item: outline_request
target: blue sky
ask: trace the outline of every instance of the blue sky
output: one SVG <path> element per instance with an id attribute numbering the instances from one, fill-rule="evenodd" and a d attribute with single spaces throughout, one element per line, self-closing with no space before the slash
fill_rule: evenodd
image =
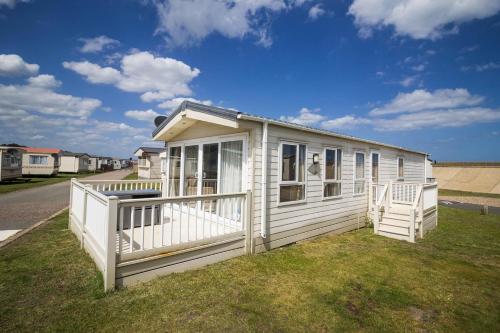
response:
<path id="1" fill-rule="evenodd" d="M 500 161 L 500 0 L 446 0 L 431 2 L 413 0 L 349 1 L 305 0 L 256 0 L 84 1 L 0 0 L 0 142 L 10 142 L 127 157 L 140 145 L 151 145 L 152 119 L 159 114 L 168 114 L 181 100 L 188 98 L 210 104 L 327 129 L 429 152 L 439 161 Z"/>

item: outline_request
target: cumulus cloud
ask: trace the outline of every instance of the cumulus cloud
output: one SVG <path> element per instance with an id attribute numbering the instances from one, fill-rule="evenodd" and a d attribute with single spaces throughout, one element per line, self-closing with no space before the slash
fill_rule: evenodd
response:
<path id="1" fill-rule="evenodd" d="M 85 53 L 95 53 L 100 52 L 106 49 L 110 49 L 119 45 L 120 43 L 119 41 L 108 37 L 104 35 L 93 38 L 81 38 L 78 40 L 84 44 L 80 47 L 80 52 Z"/>
<path id="2" fill-rule="evenodd" d="M 256 1 L 248 0 L 239 1 L 235 0 L 158 0 L 154 2 L 158 14 L 159 22 L 157 32 L 165 34 L 168 42 L 174 45 L 190 45 L 198 43 L 212 33 L 216 33 L 229 38 L 243 38 L 247 36 L 253 36 L 258 39 L 258 43 L 264 46 L 268 46 L 273 43 L 269 33 L 269 21 L 267 17 L 271 14 L 275 14 L 292 8 L 301 6 L 308 1 L 296 0 L 260 0 Z"/>
<path id="3" fill-rule="evenodd" d="M 326 15 L 326 11 L 323 9 L 321 4 L 316 4 L 310 8 L 308 12 L 308 16 L 311 20 L 315 20 L 324 15 L 325 13 Z"/>
<path id="4" fill-rule="evenodd" d="M 27 3 L 31 1 L 32 0 L 0 0 L 0 10 L 3 6 L 7 7 L 11 9 L 15 7 L 17 3 Z"/>
<path id="5" fill-rule="evenodd" d="M 416 113 L 400 115 L 392 119 L 382 119 L 372 120 L 376 130 L 383 131 L 391 131 L 414 130 L 429 128 L 462 127 L 473 124 L 500 121 L 500 110 L 486 108 L 477 107 L 473 108 L 449 109 L 424 111 Z"/>
<path id="6" fill-rule="evenodd" d="M 146 110 L 130 110 L 125 112 L 125 116 L 126 116 L 133 119 L 141 121 L 153 122 L 153 121 L 156 117 L 160 115 L 160 114 L 150 109 Z"/>
<path id="7" fill-rule="evenodd" d="M 320 114 L 320 109 L 316 108 L 317 109 L 311 109 L 304 107 L 299 110 L 298 116 L 280 116 L 280 120 L 298 124 L 302 125 L 311 126 L 315 125 L 326 118 L 326 117 Z"/>
<path id="8" fill-rule="evenodd" d="M 0 54 L 0 76 L 29 76 L 37 74 L 39 69 L 39 65 L 35 64 L 30 64 L 24 61 L 23 58 L 18 55 L 14 54 Z"/>
<path id="9" fill-rule="evenodd" d="M 481 19 L 495 15 L 500 9 L 500 1 L 496 0 L 447 0 L 433 1 L 411 0 L 354 0 L 349 9 L 349 14 L 354 16 L 354 21 L 359 30 L 359 35 L 364 38 L 370 37 L 375 29 L 391 26 L 397 35 L 408 36 L 417 39 L 437 39 L 446 34 L 457 32 L 459 24 L 476 19 Z"/>
<path id="10" fill-rule="evenodd" d="M 369 126 L 378 131 L 398 131 L 468 126 L 474 124 L 494 122 L 500 121 L 500 109 L 490 108 L 479 106 L 485 99 L 481 96 L 473 95 L 464 89 L 442 89 L 431 92 L 424 90 L 416 90 L 410 93 L 400 93 L 391 101 L 381 107 L 372 109 L 367 117 L 356 115 L 349 115 L 333 118 L 320 114 L 318 109 L 311 113 L 308 109 L 302 109 L 298 116 L 283 116 L 279 119 L 330 130 L 348 130 L 363 126 Z"/>
<path id="11" fill-rule="evenodd" d="M 399 93 L 393 100 L 386 104 L 370 111 L 370 115 L 375 116 L 400 113 L 406 113 L 437 109 L 446 109 L 464 107 L 475 106 L 483 102 L 484 98 L 480 96 L 470 94 L 467 89 L 459 88 L 457 89 L 440 89 L 430 92 L 426 90 L 418 89 L 408 93 Z"/>
<path id="12" fill-rule="evenodd" d="M 30 86 L 35 87 L 50 89 L 59 87 L 62 83 L 58 80 L 56 80 L 54 76 L 45 74 L 41 74 L 43 75 L 40 75 L 28 78 L 28 82 Z"/>
<path id="13" fill-rule="evenodd" d="M 193 98 L 187 98 L 180 97 L 172 99 L 163 102 L 157 106 L 160 108 L 166 109 L 170 111 L 174 111 L 183 101 L 189 101 L 206 105 L 210 106 L 214 103 L 210 100 L 200 100 Z"/>
<path id="14" fill-rule="evenodd" d="M 129 92 L 142 93 L 141 99 L 146 102 L 159 101 L 180 96 L 188 96 L 192 94 L 189 83 L 200 74 L 200 70 L 189 66 L 181 61 L 166 57 L 156 57 L 152 54 L 148 52 L 138 52 L 124 56 L 121 60 L 120 70 L 110 67 L 105 67 L 85 61 L 79 62 L 64 62 L 63 66 L 85 77 L 87 81 L 93 83 L 112 84 L 121 90 Z"/>

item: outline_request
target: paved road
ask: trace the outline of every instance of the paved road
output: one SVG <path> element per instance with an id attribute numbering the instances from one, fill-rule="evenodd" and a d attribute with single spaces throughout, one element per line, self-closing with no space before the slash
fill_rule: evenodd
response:
<path id="1" fill-rule="evenodd" d="M 439 200 L 439 204 L 444 205 L 450 207 L 463 209 L 467 210 L 480 212 L 483 205 L 474 204 L 458 202 L 459 201 L 445 200 Z M 498 207 L 488 206 L 489 215 L 490 214 L 495 214 L 500 215 L 500 207 Z"/>
<path id="2" fill-rule="evenodd" d="M 69 202 L 69 195 L 70 181 L 66 181 L 60 183 L 7 193 L 0 195 L 0 242 L 8 237 L 45 219 L 60 210 L 68 206 Z M 84 179 L 105 180 L 118 180 L 123 178 L 131 172 L 130 168 L 95 175 L 87 177 Z"/>

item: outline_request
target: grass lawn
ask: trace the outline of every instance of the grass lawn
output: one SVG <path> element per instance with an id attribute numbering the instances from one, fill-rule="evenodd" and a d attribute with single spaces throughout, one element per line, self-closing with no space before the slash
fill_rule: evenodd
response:
<path id="1" fill-rule="evenodd" d="M 440 196 L 466 196 L 483 197 L 496 198 L 500 198 L 500 194 L 486 193 L 472 192 L 462 191 L 443 189 L 439 189 L 438 192 Z"/>
<path id="2" fill-rule="evenodd" d="M 89 176 L 94 174 L 94 172 L 84 172 L 79 174 L 69 173 L 60 173 L 56 176 L 48 177 L 26 177 L 11 181 L 0 182 L 0 194 L 25 189 L 57 183 L 72 179 L 73 178 L 77 178 Z"/>
<path id="3" fill-rule="evenodd" d="M 373 235 L 370 229 L 366 229 L 337 236 L 331 235 L 253 256 L 245 256 L 210 266 L 204 269 L 165 276 L 135 287 L 107 293 L 103 292 L 102 279 L 90 258 L 80 249 L 78 241 L 67 229 L 67 215 L 62 215 L 0 251 L 0 326 L 4 332 L 32 331 L 109 332 L 173 331 L 248 332 L 252 331 L 299 332 L 355 331 L 360 332 L 500 332 L 500 217 L 493 215 L 484 215 L 440 206 L 440 220 L 438 229 L 416 244 L 411 244 Z"/>
<path id="4" fill-rule="evenodd" d="M 138 178 L 138 173 L 136 172 L 132 173 L 130 173 L 130 174 L 123 178 L 123 180 L 137 180 Z"/>

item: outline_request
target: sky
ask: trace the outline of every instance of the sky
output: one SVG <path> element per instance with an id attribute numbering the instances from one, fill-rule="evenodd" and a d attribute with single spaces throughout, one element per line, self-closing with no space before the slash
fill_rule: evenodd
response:
<path id="1" fill-rule="evenodd" d="M 130 158 L 137 147 L 163 144 L 151 140 L 154 117 L 172 112 L 185 99 L 211 105 L 237 109 L 242 112 L 285 120 L 427 152 L 437 161 L 500 161 L 500 0 L 449 0 L 431 1 L 409 0 L 129 0 L 71 1 L 38 0 L 0 0 L 0 143 L 15 143 L 40 147 L 55 147 L 73 151 Z"/>

